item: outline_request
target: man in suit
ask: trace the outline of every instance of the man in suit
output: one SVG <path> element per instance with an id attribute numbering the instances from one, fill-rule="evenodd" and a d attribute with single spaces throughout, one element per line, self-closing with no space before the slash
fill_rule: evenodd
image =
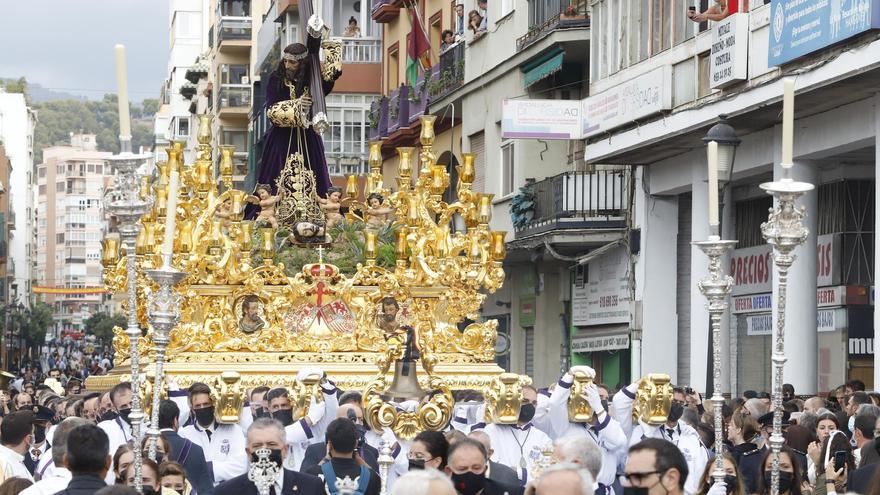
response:
<path id="1" fill-rule="evenodd" d="M 484 495 L 523 495 L 523 488 L 517 485 L 506 485 L 486 477 L 486 470 L 488 465 L 489 455 L 483 444 L 471 438 L 467 438 L 450 445 L 445 472 L 450 477 L 457 492 L 463 495 L 469 495 L 477 493 Z"/>
<path id="2" fill-rule="evenodd" d="M 323 442 L 310 445 L 306 450 L 300 470 L 305 471 L 309 468 L 318 464 L 328 456 L 326 442 Z M 336 418 L 347 418 L 353 421 L 360 431 L 363 431 L 364 425 L 363 413 L 361 408 L 356 402 L 349 402 L 341 404 L 337 410 Z M 358 454 L 368 465 L 372 469 L 377 472 L 379 471 L 377 449 L 369 445 L 364 440 L 358 444 Z"/>
<path id="3" fill-rule="evenodd" d="M 503 464 L 492 461 L 491 458 L 494 452 L 491 445 L 491 440 L 487 434 L 481 430 L 476 430 L 467 435 L 472 438 L 483 444 L 487 451 L 489 456 L 488 478 L 503 484 L 512 485 L 519 485 L 519 479 L 515 471 L 511 468 Z"/>
<path id="4" fill-rule="evenodd" d="M 258 449 L 267 448 L 272 451 L 271 458 L 275 459 L 279 469 L 283 465 L 284 459 L 288 454 L 285 431 L 281 423 L 273 419 L 263 417 L 255 420 L 248 429 L 246 451 L 253 464 L 255 460 L 255 453 Z M 280 469 L 279 475 L 270 491 L 271 495 L 324 495 L 324 484 L 316 477 L 286 469 Z M 248 479 L 248 472 L 222 483 L 214 487 L 214 495 L 256 495 L 258 490 L 255 484 Z"/>
<path id="5" fill-rule="evenodd" d="M 187 478 L 198 495 L 211 495 L 213 491 L 213 481 L 212 474 L 207 465 L 202 448 L 191 441 L 180 436 L 177 432 L 179 428 L 179 408 L 173 400 L 164 400 L 160 402 L 158 423 L 161 435 L 168 441 L 171 447 L 171 452 L 167 453 L 168 459 L 177 462 L 182 465 Z"/>

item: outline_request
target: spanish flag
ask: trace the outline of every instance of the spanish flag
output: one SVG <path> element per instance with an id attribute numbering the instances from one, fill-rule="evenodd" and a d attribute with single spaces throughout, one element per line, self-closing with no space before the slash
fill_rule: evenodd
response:
<path id="1" fill-rule="evenodd" d="M 424 71 L 428 71 L 431 67 L 430 60 L 430 44 L 419 19 L 414 7 L 409 7 L 412 29 L 408 38 L 406 70 L 406 74 L 407 84 L 412 88 L 416 87 L 419 72 L 417 64 L 420 64 Z"/>

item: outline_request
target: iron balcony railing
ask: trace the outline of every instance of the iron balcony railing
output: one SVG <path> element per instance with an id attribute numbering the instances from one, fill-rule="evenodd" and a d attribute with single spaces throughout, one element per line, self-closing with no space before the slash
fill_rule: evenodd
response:
<path id="1" fill-rule="evenodd" d="M 461 86 L 464 80 L 465 64 L 465 41 L 460 41 L 441 53 L 439 57 L 439 63 L 433 68 L 432 73 L 431 80 L 428 84 L 428 89 L 430 100 L 435 101 L 439 100 Z"/>
<path id="2" fill-rule="evenodd" d="M 233 17 L 225 16 L 220 18 L 218 25 L 218 30 L 217 34 L 218 46 L 225 40 L 251 40 L 252 22 L 250 17 Z"/>
<path id="3" fill-rule="evenodd" d="M 220 86 L 219 95 L 219 108 L 250 107 L 251 97 L 250 85 L 228 84 L 224 84 Z"/>
<path id="4" fill-rule="evenodd" d="M 631 176 L 630 167 L 603 167 L 603 169 L 577 172 L 567 172 L 527 185 L 526 189 L 534 195 L 533 217 L 523 225 L 515 228 L 517 238 L 560 229 L 583 229 L 624 228 L 628 217 Z"/>
<path id="5" fill-rule="evenodd" d="M 382 52 L 381 39 L 375 38 L 341 38 L 343 45 L 343 50 L 342 55 L 343 59 L 343 63 L 381 63 L 381 56 Z"/>
<path id="6" fill-rule="evenodd" d="M 388 136 L 388 127 L 389 123 L 388 114 L 388 98 L 383 96 L 372 103 L 369 118 L 368 135 L 370 140 L 383 139 Z"/>
<path id="7" fill-rule="evenodd" d="M 390 134 L 402 127 L 404 128 L 408 127 L 409 121 L 409 107 L 410 103 L 408 99 L 409 91 L 409 87 L 405 85 L 401 85 L 390 94 L 389 98 L 388 111 L 389 115 L 388 126 L 388 133 Z"/>
<path id="8" fill-rule="evenodd" d="M 530 20 L 529 25 L 531 26 L 525 35 L 517 39 L 517 51 L 522 50 L 557 29 L 590 27 L 590 20 L 587 2 L 583 0 L 561 0 L 557 3 L 551 0 L 530 2 L 529 16 Z"/>

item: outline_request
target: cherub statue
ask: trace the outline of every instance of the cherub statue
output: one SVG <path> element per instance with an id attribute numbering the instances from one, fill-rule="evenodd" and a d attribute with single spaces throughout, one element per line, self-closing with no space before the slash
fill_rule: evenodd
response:
<path id="1" fill-rule="evenodd" d="M 368 208 L 364 214 L 366 218 L 366 224 L 367 228 L 377 229 L 383 227 L 388 224 L 390 220 L 389 216 L 393 213 L 394 209 L 384 206 L 384 197 L 378 193 L 372 193 L 367 197 Z"/>
<path id="2" fill-rule="evenodd" d="M 279 200 L 280 196 L 276 195 L 272 196 L 270 186 L 261 184 L 255 190 L 256 195 L 249 195 L 246 199 L 248 203 L 259 205 L 261 209 L 256 219 L 256 223 L 262 222 L 268 222 L 272 228 L 278 228 L 278 222 L 275 215 L 275 205 Z"/>
<path id="3" fill-rule="evenodd" d="M 228 229 L 232 224 L 231 218 L 232 216 L 232 210 L 231 205 L 229 201 L 225 201 L 217 205 L 214 212 L 214 217 L 221 219 L 222 226 Z"/>
<path id="4" fill-rule="evenodd" d="M 330 230 L 338 223 L 344 219 L 340 212 L 341 206 L 341 200 L 342 192 L 341 188 L 333 186 L 327 189 L 327 197 L 318 200 L 325 215 L 326 221 L 326 230 Z"/>

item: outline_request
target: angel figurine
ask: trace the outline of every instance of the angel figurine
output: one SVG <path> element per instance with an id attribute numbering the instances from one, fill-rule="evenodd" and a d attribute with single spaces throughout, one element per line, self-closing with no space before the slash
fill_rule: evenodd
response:
<path id="1" fill-rule="evenodd" d="M 220 219 L 223 226 L 228 229 L 232 223 L 231 219 L 232 215 L 232 209 L 231 205 L 228 201 L 224 201 L 217 206 L 214 212 L 214 216 L 219 219 Z"/>
<path id="2" fill-rule="evenodd" d="M 260 184 L 255 190 L 256 195 L 249 195 L 246 199 L 248 203 L 259 205 L 261 209 L 256 219 L 256 223 L 263 221 L 269 223 L 272 228 L 278 228 L 278 223 L 275 214 L 275 205 L 279 200 L 280 196 L 276 195 L 272 196 L 269 186 Z"/>
<path id="3" fill-rule="evenodd" d="M 327 191 L 327 197 L 318 200 L 325 215 L 326 221 L 325 229 L 329 231 L 338 223 L 344 219 L 340 212 L 342 191 L 340 187 L 330 187 Z"/>
<path id="4" fill-rule="evenodd" d="M 395 211 L 391 208 L 384 206 L 384 197 L 378 193 L 372 193 L 367 197 L 368 208 L 365 213 L 366 219 L 366 224 L 367 228 L 376 229 L 382 228 L 389 223 L 389 215 Z"/>

